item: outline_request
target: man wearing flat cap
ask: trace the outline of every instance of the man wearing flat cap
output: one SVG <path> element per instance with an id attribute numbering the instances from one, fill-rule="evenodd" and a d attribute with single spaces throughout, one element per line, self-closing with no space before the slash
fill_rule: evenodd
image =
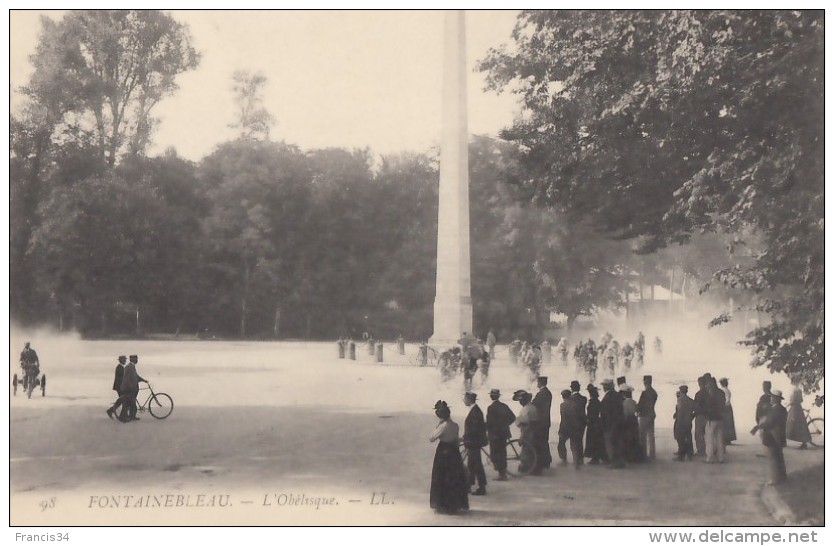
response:
<path id="1" fill-rule="evenodd" d="M 486 495 L 486 477 L 481 456 L 481 448 L 487 445 L 487 439 L 486 426 L 483 413 L 476 402 L 477 397 L 475 393 L 467 392 L 464 395 L 464 403 L 470 410 L 465 420 L 464 425 L 463 443 L 467 451 L 467 465 L 469 477 L 468 485 L 471 489 L 477 479 L 478 488 L 472 495 Z"/>
<path id="2" fill-rule="evenodd" d="M 536 433 L 538 464 L 541 468 L 549 468 L 552 462 L 552 457 L 549 445 L 549 436 L 551 425 L 551 417 L 552 395 L 547 386 L 548 378 L 540 375 L 537 379 L 537 385 L 539 389 L 531 403 L 536 407 L 538 418 L 538 429 Z"/>
<path id="3" fill-rule="evenodd" d="M 655 459 L 655 406 L 658 396 L 655 390 L 652 386 L 652 375 L 644 375 L 643 379 L 644 389 L 640 396 L 637 406 L 637 412 L 639 428 L 640 442 L 645 458 L 650 461 Z"/>
<path id="4" fill-rule="evenodd" d="M 508 406 L 499 400 L 501 392 L 497 389 L 492 389 L 489 394 L 492 401 L 487 410 L 486 425 L 487 436 L 490 448 L 490 457 L 498 474 L 497 481 L 507 481 L 507 452 L 506 443 L 511 438 L 510 425 L 516 421 L 516 416 Z"/>
<path id="5" fill-rule="evenodd" d="M 769 393 L 771 404 L 770 408 L 761 416 L 759 421 L 750 432 L 754 434 L 761 430 L 761 440 L 767 452 L 769 461 L 769 485 L 774 485 L 784 482 L 787 478 L 783 449 L 786 442 L 786 431 L 787 411 L 782 404 L 783 397 L 780 390 L 773 390 Z"/>
<path id="6" fill-rule="evenodd" d="M 567 464 L 567 454 L 566 443 L 570 440 L 572 454 L 574 465 L 577 469 L 582 463 L 581 458 L 581 453 L 576 448 L 577 443 L 576 439 L 580 432 L 580 421 L 577 406 L 571 399 L 571 391 L 567 389 L 560 392 L 562 400 L 560 407 L 560 421 L 558 433 L 559 442 L 558 440 L 557 452 L 562 464 Z"/>
<path id="7" fill-rule="evenodd" d="M 688 385 L 681 385 L 677 394 L 677 398 L 675 412 L 673 416 L 674 421 L 673 430 L 674 437 L 678 444 L 678 450 L 676 454 L 678 461 L 692 460 L 693 454 L 692 431 L 692 423 L 694 416 L 694 400 L 688 396 Z"/>
<path id="8" fill-rule="evenodd" d="M 621 431 L 624 421 L 623 396 L 614 389 L 614 382 L 610 379 L 606 379 L 601 382 L 605 393 L 601 403 L 601 409 L 600 413 L 606 451 L 609 461 L 610 468 L 622 468 L 625 466 L 622 459 L 621 450 Z"/>
<path id="9" fill-rule="evenodd" d="M 540 474 L 541 470 L 536 457 L 531 453 L 536 453 L 538 425 L 539 416 L 536 408 L 532 404 L 532 395 L 524 390 L 519 390 L 514 393 L 513 400 L 517 401 L 521 404 L 522 409 L 518 417 L 517 424 L 520 431 L 520 442 L 522 447 L 520 457 L 519 471 L 523 473 L 529 470 L 536 475 Z"/>

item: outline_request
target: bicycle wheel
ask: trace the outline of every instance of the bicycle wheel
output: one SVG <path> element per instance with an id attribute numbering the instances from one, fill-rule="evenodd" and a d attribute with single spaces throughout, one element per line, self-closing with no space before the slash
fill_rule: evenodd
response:
<path id="1" fill-rule="evenodd" d="M 157 419 L 165 419 L 172 413 L 174 405 L 171 397 L 164 393 L 155 393 L 148 401 L 147 406 L 151 415 Z"/>
<path id="2" fill-rule="evenodd" d="M 512 475 L 518 475 L 522 476 L 530 474 L 536 468 L 537 462 L 537 453 L 533 447 L 522 444 L 520 440 L 514 439 L 507 443 L 507 461 L 508 463 L 507 472 Z M 510 464 L 512 462 L 518 462 L 518 466 L 513 468 Z"/>
<path id="3" fill-rule="evenodd" d="M 808 428 L 811 435 L 811 444 L 817 447 L 824 447 L 824 418 L 813 418 L 808 423 Z"/>
<path id="4" fill-rule="evenodd" d="M 16 395 L 19 382 L 18 378 L 16 374 L 14 374 L 12 383 L 13 387 L 13 393 L 15 397 Z"/>
<path id="5" fill-rule="evenodd" d="M 42 397 L 45 397 L 46 383 L 46 377 L 44 374 L 41 379 L 41 385 Z"/>

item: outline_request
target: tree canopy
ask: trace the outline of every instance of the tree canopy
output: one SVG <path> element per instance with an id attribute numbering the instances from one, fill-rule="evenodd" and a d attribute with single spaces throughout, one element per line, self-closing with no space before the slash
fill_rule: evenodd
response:
<path id="1" fill-rule="evenodd" d="M 480 65 L 493 89 L 517 91 L 523 98 L 525 113 L 503 136 L 520 144 L 525 175 L 521 184 L 537 202 L 556 207 L 577 218 L 589 219 L 611 237 L 638 240 L 640 252 L 649 253 L 670 243 L 688 243 L 693 233 L 720 232 L 734 235 L 733 246 L 746 244 L 745 234 L 753 234 L 761 245 L 752 264 L 728 263 L 714 274 L 717 281 L 759 294 L 759 309 L 770 314 L 771 324 L 751 331 L 745 340 L 755 351 L 754 363 L 800 378 L 808 389 L 816 387 L 823 372 L 823 96 L 824 20 L 821 11 L 525 11 L 519 16 L 511 46 L 493 50 Z"/>
<path id="2" fill-rule="evenodd" d="M 176 90 L 176 76 L 197 66 L 200 57 L 192 45 L 188 29 L 169 15 L 153 10 L 85 10 L 69 12 L 59 23 L 43 16 L 39 43 L 32 60 L 35 70 L 24 91 L 33 102 L 45 110 L 48 124 L 59 131 L 72 131 L 89 135 L 100 160 L 112 167 L 122 154 L 141 154 L 149 144 L 154 122 L 151 112 L 158 102 Z"/>

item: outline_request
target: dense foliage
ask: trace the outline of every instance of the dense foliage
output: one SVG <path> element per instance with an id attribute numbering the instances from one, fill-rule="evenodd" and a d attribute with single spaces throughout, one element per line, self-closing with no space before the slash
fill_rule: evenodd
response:
<path id="1" fill-rule="evenodd" d="M 493 51 L 481 64 L 495 89 L 512 88 L 524 97 L 524 113 L 500 140 L 477 136 L 470 141 L 472 284 L 476 333 L 492 328 L 500 338 L 542 336 L 553 310 L 565 315 L 569 327 L 581 316 L 622 307 L 636 278 L 693 294 L 711 285 L 708 295 L 768 314 L 771 320 L 747 334 L 758 364 L 786 372 L 813 389 L 823 376 L 822 15 L 815 12 L 523 11 L 509 48 Z M 186 27 L 160 11 L 71 11 L 59 23 L 44 18 L 31 81 L 22 89 L 29 102 L 10 119 L 10 248 L 12 317 L 25 324 L 46 323 L 95 336 L 165 333 L 248 338 L 328 338 L 371 331 L 379 336 L 424 339 L 431 333 L 435 275 L 438 171 L 434 155 L 410 153 L 378 158 L 369 150 L 306 150 L 269 138 L 276 121 L 262 105 L 267 76 L 243 70 L 234 73 L 231 88 L 238 136 L 196 163 L 179 158 L 173 148 L 157 158 L 144 154 L 153 136 L 153 106 L 176 89 L 176 77 L 199 63 Z M 732 318 L 733 308 L 716 323 Z"/>
<path id="2" fill-rule="evenodd" d="M 751 331 L 744 342 L 755 349 L 755 363 L 799 378 L 807 388 L 815 388 L 823 374 L 824 329 L 823 202 L 823 13 L 819 11 L 709 11 L 531 11 L 522 13 L 514 31 L 512 47 L 494 50 L 481 64 L 495 89 L 511 89 L 523 96 L 526 114 L 504 135 L 522 147 L 523 187 L 538 201 L 595 224 L 611 237 L 636 240 L 642 253 L 652 252 L 667 244 L 688 242 L 693 233 L 718 232 L 729 236 L 731 246 L 757 244 L 751 260 L 731 260 L 716 269 L 714 277 L 719 283 L 755 293 L 758 309 L 770 315 L 770 324 Z"/>

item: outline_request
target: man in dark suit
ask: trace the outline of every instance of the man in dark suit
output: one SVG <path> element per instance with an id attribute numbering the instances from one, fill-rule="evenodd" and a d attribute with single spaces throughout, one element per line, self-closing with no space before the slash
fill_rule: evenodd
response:
<path id="1" fill-rule="evenodd" d="M 538 418 L 538 430 L 536 436 L 536 450 L 538 458 L 538 468 L 549 468 L 552 462 L 552 457 L 549 445 L 549 435 L 551 424 L 551 416 L 552 394 L 547 387 L 548 378 L 544 376 L 539 376 L 537 380 L 537 385 L 539 389 L 532 401 L 533 406 L 536 407 Z"/>
<path id="2" fill-rule="evenodd" d="M 602 462 L 608 463 L 607 455 L 605 450 L 604 433 L 601 420 L 601 403 L 598 390 L 593 384 L 588 384 L 587 389 L 590 397 L 586 408 L 587 434 L 583 452 L 592 459 L 588 463 L 594 465 Z"/>
<path id="3" fill-rule="evenodd" d="M 762 387 L 763 393 L 756 405 L 755 418 L 757 425 L 763 416 L 769 412 L 772 406 L 771 397 L 771 391 L 772 385 L 770 381 L 763 381 Z"/>
<path id="4" fill-rule="evenodd" d="M 126 361 L 126 356 L 122 355 L 118 357 L 118 363 L 115 369 L 114 381 L 112 390 L 116 391 L 118 398 L 112 406 L 105 411 L 110 419 L 113 419 L 117 408 L 122 407 L 122 414 L 120 418 L 124 416 L 125 412 L 123 393 L 121 387 L 124 374 L 124 368 Z"/>
<path id="5" fill-rule="evenodd" d="M 655 460 L 655 405 L 658 398 L 658 393 L 652 387 L 652 375 L 643 376 L 644 390 L 641 394 L 637 405 L 638 409 L 637 413 L 639 426 L 640 441 L 644 456 L 649 460 Z"/>
<path id="6" fill-rule="evenodd" d="M 515 421 L 516 417 L 512 410 L 505 404 L 499 401 L 500 393 L 499 389 L 492 389 L 489 396 L 493 401 L 487 409 L 486 428 L 490 451 L 490 457 L 496 470 L 499 474 L 497 481 L 506 481 L 507 459 L 506 443 L 511 436 L 510 427 Z"/>
<path id="7" fill-rule="evenodd" d="M 691 460 L 693 456 L 692 435 L 692 423 L 694 416 L 694 400 L 688 396 L 688 385 L 681 385 L 677 394 L 677 399 L 675 412 L 673 415 L 674 422 L 673 429 L 674 437 L 678 444 L 678 451 L 676 454 L 678 461 Z"/>
<path id="8" fill-rule="evenodd" d="M 466 406 L 471 408 L 465 420 L 464 425 L 463 443 L 467 451 L 467 464 L 469 475 L 469 488 L 477 481 L 478 489 L 470 494 L 477 495 L 486 495 L 486 477 L 481 456 L 481 448 L 487 445 L 487 432 L 483 412 L 476 403 L 477 394 L 467 391 L 464 395 L 464 402 Z"/>
<path id="9" fill-rule="evenodd" d="M 582 464 L 581 457 L 581 452 L 574 448 L 577 444 L 576 439 L 580 433 L 582 423 L 579 418 L 577 405 L 571 398 L 571 391 L 566 389 L 561 392 L 562 402 L 560 405 L 560 421 L 558 433 L 559 439 L 557 448 L 558 454 L 563 464 L 567 463 L 566 441 L 570 440 L 573 460 L 575 467 L 578 468 Z"/>
<path id="10" fill-rule="evenodd" d="M 129 355 L 129 361 L 125 366 L 121 386 L 121 390 L 123 393 L 122 402 L 126 410 L 124 413 L 124 419 L 120 415 L 120 420 L 127 422 L 140 419 L 136 416 L 137 410 L 137 398 L 139 390 L 139 383 L 143 382 L 147 383 L 147 381 L 139 375 L 136 369 L 138 362 L 138 355 Z"/>
<path id="11" fill-rule="evenodd" d="M 622 394 L 614 390 L 614 385 L 612 379 L 605 379 L 602 383 L 603 389 L 605 393 L 601 403 L 600 417 L 602 425 L 606 450 L 611 468 L 624 468 L 625 465 L 622 459 L 621 440 L 621 430 L 623 426 L 624 420 L 623 398 Z"/>
<path id="12" fill-rule="evenodd" d="M 707 379 L 705 375 L 697 379 L 699 388 L 694 397 L 694 413 L 695 419 L 694 434 L 695 448 L 696 450 L 695 455 L 701 457 L 705 456 L 706 452 L 706 447 L 707 399 L 708 394 L 706 388 Z"/>
<path id="13" fill-rule="evenodd" d="M 572 436 L 570 440 L 571 444 L 571 449 L 575 462 L 578 458 L 580 465 L 584 464 L 584 455 L 583 438 L 585 433 L 586 421 L 586 412 L 587 398 L 581 394 L 581 386 L 579 382 L 575 380 L 570 382 L 571 396 L 571 401 L 576 405 L 579 424 L 578 435 Z"/>
<path id="14" fill-rule="evenodd" d="M 761 430 L 761 439 L 768 452 L 770 480 L 767 485 L 776 485 L 785 481 L 787 477 L 783 448 L 786 442 L 786 432 L 787 410 L 781 405 L 783 397 L 780 390 L 767 391 L 770 398 L 771 407 L 764 411 L 755 427 L 751 431 L 751 435 Z"/>

